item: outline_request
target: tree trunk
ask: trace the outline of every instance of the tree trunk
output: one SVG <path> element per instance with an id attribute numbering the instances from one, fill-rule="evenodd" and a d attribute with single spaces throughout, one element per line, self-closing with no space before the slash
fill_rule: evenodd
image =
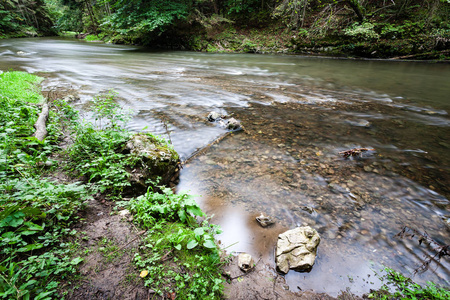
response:
<path id="1" fill-rule="evenodd" d="M 347 0 L 346 2 L 349 4 L 354 11 L 357 16 L 359 22 L 363 22 L 365 18 L 363 11 L 363 9 L 360 4 L 358 0 Z"/>

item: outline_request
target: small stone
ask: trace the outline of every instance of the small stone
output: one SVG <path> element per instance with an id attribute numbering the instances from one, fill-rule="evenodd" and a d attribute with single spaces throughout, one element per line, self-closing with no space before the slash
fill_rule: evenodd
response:
<path id="1" fill-rule="evenodd" d="M 207 118 L 209 122 L 213 122 L 223 117 L 222 116 L 222 115 L 217 112 L 210 112 L 208 116 L 207 117 Z"/>
<path id="2" fill-rule="evenodd" d="M 254 268 L 255 264 L 255 263 L 251 255 L 246 253 L 240 253 L 238 256 L 238 265 L 241 270 L 245 272 L 247 272 Z"/>
<path id="3" fill-rule="evenodd" d="M 364 171 L 367 172 L 372 172 L 373 169 L 369 166 L 368 167 L 367 165 L 363 167 Z"/>
<path id="4" fill-rule="evenodd" d="M 120 211 L 119 210 L 118 215 L 122 216 L 126 216 L 130 214 L 130 211 L 127 209 L 125 209 Z"/>
<path id="5" fill-rule="evenodd" d="M 237 130 L 241 128 L 240 122 L 237 120 L 233 118 L 231 118 L 227 121 L 226 126 L 226 128 L 230 130 Z"/>
<path id="6" fill-rule="evenodd" d="M 257 222 L 264 228 L 274 224 L 275 223 L 271 217 L 267 216 L 265 216 L 261 213 L 262 214 L 258 217 L 256 217 Z"/>

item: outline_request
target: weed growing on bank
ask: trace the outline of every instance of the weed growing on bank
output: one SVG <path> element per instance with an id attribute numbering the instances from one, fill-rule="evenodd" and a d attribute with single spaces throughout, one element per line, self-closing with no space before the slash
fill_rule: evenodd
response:
<path id="1" fill-rule="evenodd" d="M 0 89 L 2 96 L 22 102 L 33 103 L 41 103 L 44 101 L 44 97 L 41 95 L 40 90 L 39 84 L 42 82 L 43 78 L 24 72 L 6 72 L 1 74 L 0 75 Z"/>
<path id="2" fill-rule="evenodd" d="M 221 278 L 220 267 L 222 263 L 219 250 L 213 237 L 221 232 L 218 226 L 209 223 L 207 219 L 199 223 L 195 217 L 206 217 L 192 196 L 186 193 L 174 194 L 171 189 L 159 186 L 161 192 L 156 193 L 150 187 L 146 194 L 126 202 L 120 202 L 133 213 L 135 223 L 147 231 L 143 244 L 134 256 L 134 262 L 141 272 L 139 276 L 144 279 L 146 286 L 152 289 L 159 295 L 171 295 L 179 299 L 220 299 L 223 292 L 223 279 Z"/>
<path id="3" fill-rule="evenodd" d="M 372 291 L 368 296 L 369 299 L 389 300 L 392 299 L 420 299 L 439 300 L 450 299 L 450 291 L 441 287 L 436 286 L 433 282 L 428 282 L 426 286 L 422 286 L 414 282 L 409 278 L 390 268 L 386 267 L 383 271 L 385 274 L 381 276 L 378 276 L 384 283 L 380 289 L 376 291 Z"/>
<path id="4" fill-rule="evenodd" d="M 76 267 L 83 259 L 71 256 L 69 245 L 64 241 L 64 237 L 77 233 L 69 228 L 77 218 L 76 213 L 83 207 L 83 203 L 88 197 L 88 193 L 84 185 L 78 183 L 60 184 L 44 177 L 55 164 L 50 157 L 52 152 L 58 151 L 56 144 L 61 133 L 61 124 L 72 120 L 75 113 L 65 102 L 59 101 L 52 103 L 53 109 L 57 110 L 58 114 L 52 112 L 49 117 L 48 130 L 49 136 L 42 142 L 31 136 L 34 131 L 33 126 L 41 109 L 33 103 L 41 102 L 42 98 L 35 84 L 41 81 L 39 77 L 21 72 L 8 72 L 0 75 L 0 281 L 0 297 L 4 299 L 50 299 L 56 296 L 58 283 L 76 271 Z"/>
<path id="5" fill-rule="evenodd" d="M 74 126 L 74 131 L 75 139 L 73 144 L 68 150 L 69 161 L 68 168 L 74 175 L 82 176 L 86 176 L 89 183 L 94 183 L 93 187 L 94 191 L 107 194 L 109 198 L 119 199 L 121 193 L 125 187 L 130 186 L 128 179 L 130 174 L 126 171 L 126 166 L 132 166 L 135 162 L 135 158 L 129 155 L 123 153 L 122 149 L 131 136 L 130 132 L 126 130 L 121 126 L 129 120 L 130 112 L 123 111 L 120 105 L 116 103 L 115 99 L 116 95 L 113 91 L 106 94 L 97 96 L 93 101 L 92 106 L 95 122 L 82 122 Z"/>

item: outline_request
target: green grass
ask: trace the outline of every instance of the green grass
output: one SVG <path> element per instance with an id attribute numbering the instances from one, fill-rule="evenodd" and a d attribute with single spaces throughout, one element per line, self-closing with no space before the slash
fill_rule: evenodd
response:
<path id="1" fill-rule="evenodd" d="M 59 149 L 55 144 L 61 132 L 61 125 L 70 121 L 74 114 L 73 110 L 63 101 L 54 101 L 51 106 L 58 109 L 60 114 L 50 113 L 48 127 L 49 136 L 42 142 L 31 136 L 34 131 L 33 125 L 36 120 L 39 109 L 36 105 L 30 103 L 30 99 L 34 102 L 41 98 L 35 84 L 41 81 L 39 77 L 21 72 L 8 72 L 1 74 L 0 95 L 0 299 L 47 299 L 57 297 L 57 288 L 60 281 L 76 271 L 76 266 L 83 260 L 78 257 L 72 257 L 72 247 L 64 242 L 64 238 L 77 232 L 69 228 L 76 219 L 76 213 L 83 207 L 83 203 L 89 196 L 85 186 L 78 183 L 62 184 L 46 179 L 47 169 L 55 163 L 49 156 Z M 28 90 L 23 92 L 20 87 Z"/>
<path id="2" fill-rule="evenodd" d="M 100 42 L 103 40 L 97 35 L 87 35 L 85 38 L 86 41 L 91 42 L 96 41 Z"/>
<path id="3" fill-rule="evenodd" d="M 19 101 L 22 101 L 32 103 L 40 103 L 45 100 L 40 92 L 40 88 L 39 84 L 42 82 L 43 78 L 24 72 L 6 72 L 1 74 L 0 75 L 0 89 L 2 96 Z"/>

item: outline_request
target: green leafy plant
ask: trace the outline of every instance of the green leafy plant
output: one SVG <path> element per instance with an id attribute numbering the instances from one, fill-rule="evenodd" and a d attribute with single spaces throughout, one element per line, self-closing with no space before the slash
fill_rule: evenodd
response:
<path id="1" fill-rule="evenodd" d="M 34 131 L 33 126 L 40 108 L 30 102 L 42 97 L 34 86 L 25 93 L 16 87 L 27 87 L 29 83 L 39 82 L 39 78 L 28 74 L 9 72 L 2 74 L 1 79 L 7 78 L 8 83 L 0 82 L 0 230 L 0 297 L 10 299 L 48 299 L 56 296 L 58 282 L 74 272 L 81 259 L 77 257 L 73 258 L 69 248 L 62 240 L 74 232 L 68 228 L 77 218 L 77 213 L 83 206 L 83 202 L 88 199 L 89 195 L 85 186 L 79 183 L 61 184 L 46 179 L 46 162 L 54 162 L 48 157 L 59 148 L 55 144 L 64 124 L 73 117 L 73 111 L 62 101 L 51 105 L 60 112 L 58 116 L 54 113 L 50 114 L 48 126 L 50 135 L 42 142 L 30 136 Z"/>
<path id="2" fill-rule="evenodd" d="M 424 287 L 414 282 L 409 278 L 391 268 L 385 267 L 382 271 L 385 275 L 377 275 L 384 283 L 380 289 L 376 291 L 372 291 L 368 295 L 368 299 L 378 299 L 382 300 L 397 299 L 411 299 L 415 300 L 422 299 L 439 300 L 450 299 L 450 291 L 442 287 L 438 287 L 434 283 L 429 282 Z"/>
<path id="3" fill-rule="evenodd" d="M 221 263 L 220 254 L 214 239 L 215 235 L 221 232 L 218 226 L 209 223 L 207 219 L 200 223 L 197 222 L 196 217 L 204 217 L 204 214 L 192 196 L 186 193 L 174 194 L 172 190 L 152 183 L 155 188 L 149 188 L 146 194 L 121 204 L 126 206 L 133 214 L 134 221 L 142 228 L 147 229 L 147 235 L 142 246 L 134 259 L 136 265 L 141 271 L 141 277 L 145 280 L 145 285 L 151 287 L 161 295 L 165 293 L 174 293 L 178 299 L 219 299 L 223 291 L 223 281 L 219 271 L 219 267 Z M 171 278 L 171 282 L 164 282 L 167 277 Z M 164 263 L 172 260 L 177 264 Z"/>
<path id="4" fill-rule="evenodd" d="M 344 28 L 344 33 L 346 36 L 353 37 L 364 40 L 375 40 L 380 38 L 379 34 L 375 32 L 374 28 L 374 24 L 367 22 L 365 22 L 361 24 L 355 24 L 345 29 Z"/>

